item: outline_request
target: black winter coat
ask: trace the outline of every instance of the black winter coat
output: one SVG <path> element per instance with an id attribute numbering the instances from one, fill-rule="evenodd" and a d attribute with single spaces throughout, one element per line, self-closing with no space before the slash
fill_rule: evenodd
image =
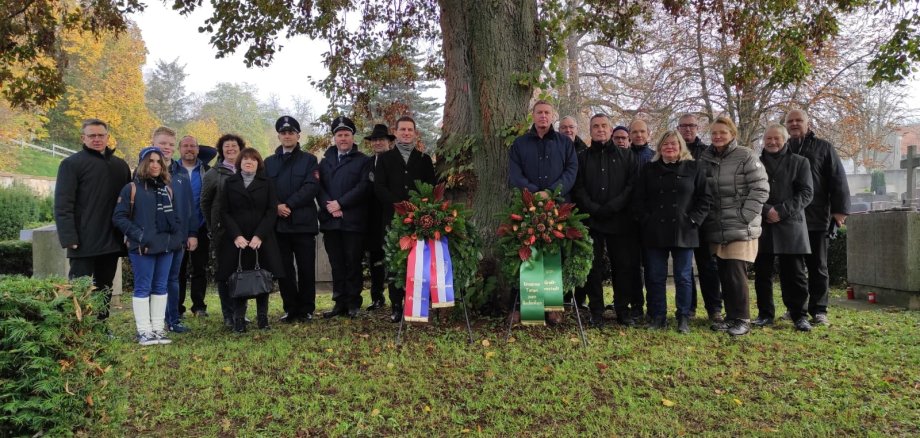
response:
<path id="1" fill-rule="evenodd" d="M 59 166 L 55 187 L 54 204 L 55 221 L 61 246 L 67 249 L 67 258 L 90 257 L 125 252 L 124 239 L 122 233 L 112 224 L 112 216 L 120 192 L 125 185 L 131 181 L 131 172 L 125 161 L 113 155 L 114 149 L 107 148 L 101 153 L 88 148 L 84 145 L 83 150 L 62 160 Z M 70 248 L 74 244 L 79 245 L 77 249 Z"/>
<path id="2" fill-rule="evenodd" d="M 774 155 L 764 151 L 760 158 L 766 170 L 770 187 L 769 197 L 763 207 L 762 235 L 759 240 L 759 253 L 770 254 L 807 254 L 811 252 L 808 235 L 808 229 L 805 218 L 805 206 L 811 202 L 813 194 L 812 179 L 809 163 L 806 158 L 791 153 L 787 146 Z M 779 223 L 767 223 L 767 214 L 771 208 L 775 209 L 780 219 Z"/>
<path id="3" fill-rule="evenodd" d="M 201 202 L 201 209 L 206 221 L 207 226 L 211 241 L 219 243 L 222 239 L 224 231 L 224 227 L 221 215 L 221 207 L 222 197 L 221 192 L 226 183 L 226 180 L 234 175 L 234 171 L 230 170 L 219 163 L 205 174 L 202 181 Z M 219 245 L 211 245 L 212 251 L 216 251 Z"/>
<path id="4" fill-rule="evenodd" d="M 592 142 L 591 147 L 579 156 L 578 174 L 573 192 L 573 198 L 580 211 L 588 213 L 587 226 L 593 231 L 611 234 L 631 233 L 636 232 L 637 228 L 630 206 L 633 189 L 638 176 L 638 167 L 635 154 L 627 149 L 620 148 L 611 141 L 604 143 Z"/>
<path id="5" fill-rule="evenodd" d="M 707 216 L 712 200 L 707 183 L 704 165 L 698 161 L 686 160 L 668 164 L 660 160 L 645 164 L 635 186 L 633 201 L 635 209 L 641 228 L 643 246 L 653 248 L 695 248 L 700 245 L 699 228 Z"/>
<path id="6" fill-rule="evenodd" d="M 436 177 L 431 157 L 415 149 L 411 151 L 408 162 L 405 161 L 397 147 L 379 155 L 374 172 L 374 191 L 381 208 L 381 216 L 384 226 L 388 225 L 392 219 L 394 214 L 393 204 L 402 201 L 409 199 L 409 192 L 416 190 L 415 182 L 419 181 L 433 185 L 437 183 Z"/>
<path id="7" fill-rule="evenodd" d="M 803 139 L 790 139 L 786 145 L 792 153 L 803 156 L 809 160 L 813 181 L 814 196 L 812 202 L 804 209 L 809 231 L 826 231 L 830 224 L 831 213 L 850 214 L 850 194 L 848 184 L 842 163 L 833 146 L 830 142 L 816 137 L 810 130 Z"/>
<path id="8" fill-rule="evenodd" d="M 316 157 L 311 153 L 302 151 L 299 143 L 288 156 L 284 156 L 282 146 L 277 148 L 274 155 L 268 157 L 265 161 L 266 175 L 274 182 L 279 204 L 286 204 L 291 210 L 291 214 L 287 218 L 277 217 L 276 231 L 286 233 L 301 233 L 318 234 L 318 228 L 316 197 L 319 193 L 318 170 L 318 163 Z"/>
<path id="9" fill-rule="evenodd" d="M 366 232 L 368 224 L 367 205 L 371 198 L 369 174 L 374 160 L 361 152 L 353 145 L 350 153 L 344 156 L 340 163 L 336 146 L 331 146 L 324 154 L 324 159 L 319 163 L 320 173 L 320 191 L 318 196 L 320 229 L 324 231 L 338 230 L 356 232 Z M 328 201 L 338 201 L 343 213 L 343 217 L 335 218 L 329 213 L 325 206 Z"/>
<path id="10" fill-rule="evenodd" d="M 221 192 L 220 210 L 222 223 L 225 229 L 217 256 L 218 267 L 216 276 L 217 280 L 225 281 L 237 269 L 239 250 L 234 244 L 235 237 L 242 236 L 248 240 L 257 235 L 263 242 L 259 250 L 260 266 L 272 272 L 275 278 L 284 277 L 284 272 L 274 231 L 275 222 L 277 217 L 277 199 L 273 185 L 263 173 L 259 172 L 249 186 L 245 188 L 242 176 L 238 173 L 228 178 Z M 255 252 L 250 249 L 244 249 L 242 259 L 242 269 L 252 269 L 255 264 Z"/>
<path id="11" fill-rule="evenodd" d="M 687 147 L 691 154 L 694 160 L 699 160 L 705 150 L 709 148 L 709 146 L 702 142 L 699 137 L 696 137 L 693 142 L 687 143 Z"/>
<path id="12" fill-rule="evenodd" d="M 156 225 L 157 208 L 156 203 L 156 190 L 152 182 L 135 179 L 132 183 L 125 185 L 120 193 L 116 207 L 113 214 L 112 221 L 117 228 L 127 237 L 129 252 L 152 255 L 178 250 L 184 247 L 188 236 L 188 224 L 189 216 L 180 214 L 176 207 L 173 186 L 169 191 L 176 227 L 170 232 L 157 232 Z M 133 183 L 135 190 L 133 213 L 131 203 L 131 193 Z"/>

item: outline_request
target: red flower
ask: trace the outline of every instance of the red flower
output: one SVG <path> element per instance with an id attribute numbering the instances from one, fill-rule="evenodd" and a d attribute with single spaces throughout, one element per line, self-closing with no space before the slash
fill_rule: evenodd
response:
<path id="1" fill-rule="evenodd" d="M 403 219 L 403 223 L 406 224 L 410 224 L 414 221 L 413 220 L 411 217 L 407 217 Z"/>
<path id="2" fill-rule="evenodd" d="M 534 196 L 533 195 L 528 189 L 524 189 L 522 196 L 523 201 L 526 207 L 532 207 L 533 205 Z"/>
<path id="3" fill-rule="evenodd" d="M 553 200 L 549 200 L 544 206 L 544 210 L 547 212 L 548 212 L 552 211 L 555 205 L 555 204 Z"/>
<path id="4" fill-rule="evenodd" d="M 528 234 L 533 235 L 535 230 L 533 229 L 535 228 L 528 228 L 527 231 Z"/>
<path id="5" fill-rule="evenodd" d="M 411 249 L 413 242 L 412 238 L 409 236 L 402 236 L 399 240 L 399 245 L 401 250 L 407 250 Z"/>
<path id="6" fill-rule="evenodd" d="M 497 233 L 499 236 L 503 236 L 509 233 L 511 228 L 509 224 L 505 223 L 503 223 L 497 228 Z M 451 227 L 447 226 L 449 227 L 445 227 L 445 231 L 446 230 Z"/>
<path id="7" fill-rule="evenodd" d="M 557 230 L 552 230 L 553 235 L 557 238 L 559 239 L 563 239 L 566 237 L 565 234 Z"/>
<path id="8" fill-rule="evenodd" d="M 566 229 L 565 234 L 566 238 L 571 239 L 579 239 L 583 237 L 583 234 L 578 230 L 572 227 L 570 227 Z"/>
<path id="9" fill-rule="evenodd" d="M 558 217 L 558 221 L 563 221 L 568 218 L 574 208 L 574 204 L 570 203 L 566 203 L 561 206 L 559 210 Z"/>
<path id="10" fill-rule="evenodd" d="M 434 187 L 433 194 L 435 201 L 440 201 L 443 199 L 446 186 L 445 187 L 445 183 L 440 183 Z"/>
<path id="11" fill-rule="evenodd" d="M 523 219 L 523 217 L 522 216 L 518 214 L 512 213 L 510 216 L 511 219 L 517 221 L 522 221 Z"/>
<path id="12" fill-rule="evenodd" d="M 530 258 L 531 254 L 531 250 L 530 248 L 525 246 L 526 247 L 519 248 L 518 254 L 522 261 L 526 261 Z"/>
<path id="13" fill-rule="evenodd" d="M 547 234 L 543 234 L 542 239 L 543 237 L 544 242 L 549 243 L 553 242 L 552 241 L 551 237 Z"/>
<path id="14" fill-rule="evenodd" d="M 444 229 L 445 233 L 449 233 L 452 232 L 452 227 L 449 225 L 448 225 L 444 227 Z"/>
<path id="15" fill-rule="evenodd" d="M 450 205 L 449 201 L 444 201 L 441 205 L 440 209 L 442 210 L 440 211 L 447 211 Z"/>
<path id="16" fill-rule="evenodd" d="M 402 201 L 392 204 L 394 205 L 394 209 L 396 213 L 402 216 L 405 216 L 408 212 L 408 205 L 407 207 L 408 202 L 406 201 Z"/>

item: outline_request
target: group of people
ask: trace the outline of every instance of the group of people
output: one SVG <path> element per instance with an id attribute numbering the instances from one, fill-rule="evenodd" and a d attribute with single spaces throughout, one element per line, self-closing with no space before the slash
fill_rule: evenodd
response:
<path id="1" fill-rule="evenodd" d="M 610 277 L 614 293 L 612 306 L 618 323 L 631 327 L 646 321 L 651 329 L 667 328 L 666 285 L 670 258 L 675 289 L 677 331 L 687 333 L 698 302 L 692 265 L 695 258 L 704 305 L 713 329 L 735 336 L 747 334 L 753 326 L 771 326 L 776 318 L 772 294 L 777 265 L 783 301 L 796 330 L 810 331 L 813 324 L 828 324 L 827 310 L 828 290 L 827 251 L 829 238 L 844 222 L 849 211 L 849 191 L 842 164 L 831 143 L 814 136 L 804 110 L 792 110 L 785 116 L 785 124 L 771 124 L 764 133 L 764 151 L 758 156 L 751 148 L 737 144 L 737 125 L 728 117 L 718 117 L 709 124 L 710 146 L 700 141 L 698 116 L 689 113 L 679 117 L 677 129 L 660 134 L 653 151 L 647 122 L 637 118 L 628 126 L 613 126 L 609 117 L 599 113 L 590 118 L 590 144 L 579 138 L 576 118 L 563 117 L 556 132 L 553 127 L 555 113 L 551 104 L 541 100 L 533 106 L 533 127 L 513 143 L 510 153 L 510 185 L 535 192 L 561 189 L 561 194 L 590 216 L 586 221 L 593 241 L 594 261 L 585 286 L 575 291 L 576 302 L 590 311 L 590 325 L 604 326 L 603 282 Z M 748 284 L 748 267 L 754 263 L 758 317 L 751 320 Z"/>
<path id="2" fill-rule="evenodd" d="M 174 159 L 177 132 L 163 126 L 153 131 L 151 146 L 141 149 L 134 174 L 108 145 L 108 126 L 95 118 L 82 125 L 83 150 L 61 161 L 55 193 L 55 217 L 62 247 L 68 250 L 70 277 L 89 276 L 104 296 L 104 319 L 119 258 L 127 250 L 134 276 L 133 310 L 140 345 L 171 343 L 167 333 L 188 331 L 181 321 L 188 283 L 194 316 L 208 316 L 205 295 L 211 250 L 216 254 L 215 276 L 224 325 L 237 332 L 247 331 L 247 299 L 231 295 L 233 272 L 258 266 L 271 272 L 278 282 L 284 309 L 281 323 L 312 321 L 315 310 L 316 235 L 321 232 L 332 270 L 333 308 L 322 317 L 357 317 L 362 306 L 362 264 L 366 256 L 371 276 L 371 311 L 385 306 L 384 289 L 388 289 L 392 322 L 402 321 L 404 292 L 387 279 L 383 239 L 394 214 L 393 204 L 407 199 L 416 182 L 437 183 L 432 158 L 417 147 L 418 131 L 411 116 L 398 119 L 393 130 L 378 123 L 365 138 L 374 154 L 368 157 L 356 144 L 356 125 L 344 115 L 331 121 L 332 144 L 319 159 L 300 145 L 300 124 L 294 117 L 282 116 L 275 125 L 280 145 L 265 159 L 236 134 L 221 135 L 214 147 L 200 146 L 192 135 L 178 139 L 179 159 Z M 796 329 L 808 331 L 813 323 L 827 324 L 827 230 L 844 223 L 849 207 L 849 195 L 840 160 L 831 144 L 813 135 L 805 111 L 789 111 L 784 125 L 770 125 L 764 135 L 764 151 L 760 156 L 736 142 L 737 128 L 729 118 L 719 117 L 710 124 L 711 146 L 700 141 L 698 118 L 691 113 L 680 117 L 677 129 L 660 134 L 653 151 L 647 122 L 637 119 L 628 126 L 613 126 L 609 117 L 599 113 L 590 119 L 590 144 L 579 138 L 576 119 L 565 116 L 554 130 L 556 112 L 550 103 L 540 100 L 532 107 L 533 127 L 513 143 L 509 151 L 509 185 L 549 195 L 555 190 L 589 216 L 586 222 L 593 240 L 594 262 L 585 286 L 575 291 L 575 300 L 591 312 L 590 325 L 604 326 L 604 309 L 613 308 L 618 323 L 632 327 L 646 321 L 651 329 L 667 327 L 665 290 L 670 257 L 675 287 L 677 330 L 687 332 L 696 307 L 696 285 L 692 265 L 695 258 L 703 300 L 713 329 L 743 336 L 752 326 L 773 324 L 772 284 L 777 257 L 783 300 Z M 755 265 L 758 318 L 750 320 L 747 271 L 750 262 Z M 268 293 L 256 296 L 256 327 L 268 329 Z M 603 282 L 610 277 L 615 295 L 611 306 L 604 307 Z"/>

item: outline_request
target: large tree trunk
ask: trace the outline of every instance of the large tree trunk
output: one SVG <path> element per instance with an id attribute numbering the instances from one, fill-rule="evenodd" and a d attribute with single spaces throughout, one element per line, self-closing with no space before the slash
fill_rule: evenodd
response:
<path id="1" fill-rule="evenodd" d="M 476 180 L 475 189 L 471 196 L 475 210 L 473 219 L 481 231 L 484 244 L 483 252 L 486 257 L 495 257 L 495 233 L 498 223 L 495 213 L 507 207 L 509 190 L 507 181 L 508 163 L 508 148 L 502 133 L 525 117 L 533 91 L 532 87 L 519 85 L 513 74 L 534 71 L 542 66 L 545 56 L 545 46 L 537 24 L 537 9 L 535 0 L 507 0 L 484 2 L 473 2 L 466 0 L 439 0 L 446 78 L 446 98 L 441 143 L 472 141 L 473 147 L 472 165 Z"/>

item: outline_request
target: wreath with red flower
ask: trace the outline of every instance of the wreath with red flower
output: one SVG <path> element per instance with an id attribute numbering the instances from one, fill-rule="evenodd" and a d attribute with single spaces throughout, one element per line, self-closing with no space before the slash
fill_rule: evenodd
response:
<path id="1" fill-rule="evenodd" d="M 434 186 L 416 180 L 417 190 L 410 192 L 410 199 L 394 204 L 395 213 L 386 236 L 385 250 L 388 262 L 388 271 L 394 273 L 396 286 L 404 289 L 406 281 L 407 262 L 410 251 L 418 239 L 426 240 L 431 239 L 439 240 L 442 236 L 447 238 L 448 246 L 453 267 L 454 288 L 468 287 L 475 278 L 481 256 L 479 236 L 469 218 L 471 213 L 462 203 L 453 203 L 444 199 L 445 183 Z"/>
<path id="2" fill-rule="evenodd" d="M 514 191 L 512 202 L 508 210 L 500 214 L 501 223 L 497 231 L 499 248 L 504 257 L 502 268 L 505 277 L 516 282 L 519 278 L 521 263 L 531 257 L 532 249 L 551 254 L 562 252 L 562 266 L 563 287 L 566 292 L 584 285 L 593 261 L 593 243 L 583 222 L 588 214 L 580 214 L 573 203 L 561 202 L 560 192 L 558 188 L 553 194 L 553 199 L 547 199 L 526 189 Z"/>

